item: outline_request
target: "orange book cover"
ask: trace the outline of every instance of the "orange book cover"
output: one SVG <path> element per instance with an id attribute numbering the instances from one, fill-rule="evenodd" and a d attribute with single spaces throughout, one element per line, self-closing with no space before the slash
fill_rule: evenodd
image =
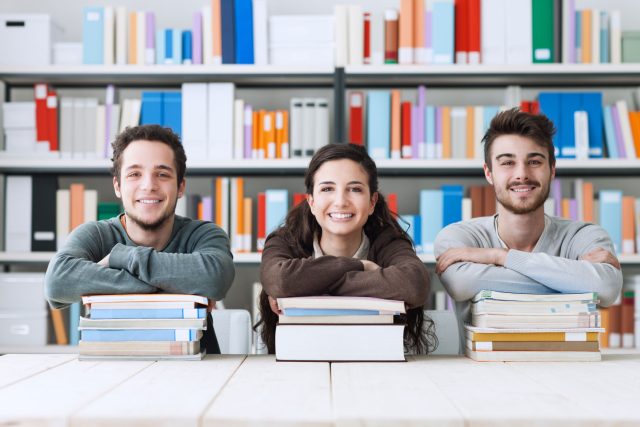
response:
<path id="1" fill-rule="evenodd" d="M 610 315 L 609 308 L 599 308 L 599 310 L 601 321 L 601 327 L 605 329 L 605 332 L 599 334 L 599 340 L 600 348 L 609 348 L 609 341 L 610 319 Z"/>
<path id="2" fill-rule="evenodd" d="M 640 110 L 635 112 L 629 112 L 629 116 L 632 132 L 635 150 L 637 158 L 640 158 Z"/>
<path id="3" fill-rule="evenodd" d="M 266 141 L 265 140 L 267 158 L 271 159 L 275 159 L 277 156 L 276 134 L 275 127 L 275 112 L 271 111 L 266 113 L 265 114 L 265 119 L 264 126 Z"/>
<path id="4" fill-rule="evenodd" d="M 243 220 L 244 224 L 243 229 L 243 252 L 251 252 L 252 248 L 251 246 L 252 236 L 253 219 L 252 210 L 253 210 L 252 205 L 253 201 L 250 197 L 245 197 L 244 199 Z"/>
<path id="5" fill-rule="evenodd" d="M 401 158 L 401 95 L 399 90 L 392 90 L 391 93 L 391 158 Z"/>
<path id="6" fill-rule="evenodd" d="M 72 183 L 70 186 L 70 226 L 69 230 L 72 231 L 78 226 L 84 223 L 84 219 L 85 215 L 84 210 L 84 192 L 85 188 L 83 183 Z"/>
<path id="7" fill-rule="evenodd" d="M 266 134 L 264 126 L 265 120 L 266 110 L 259 110 L 258 115 L 258 157 L 260 159 L 266 158 Z"/>
<path id="8" fill-rule="evenodd" d="M 261 126 L 259 120 L 259 111 L 254 110 L 252 114 L 253 115 L 252 120 L 252 158 L 257 159 L 260 145 L 259 137 L 260 139 L 260 132 Z"/>
<path id="9" fill-rule="evenodd" d="M 582 30 L 581 37 L 582 63 L 592 63 L 592 9 L 583 9 L 581 16 L 581 26 Z"/>
<path id="10" fill-rule="evenodd" d="M 290 157 L 289 153 L 290 149 L 289 132 L 289 112 L 286 110 L 282 110 L 283 123 L 282 136 L 282 144 L 279 152 L 280 158 L 287 159 Z"/>
<path id="11" fill-rule="evenodd" d="M 128 51 L 128 64 L 137 64 L 137 12 L 130 12 L 129 17 L 129 27 L 128 32 L 129 40 Z"/>
<path id="12" fill-rule="evenodd" d="M 451 136 L 451 107 L 442 107 L 442 120 L 441 124 L 442 134 L 442 159 L 449 159 L 452 157 Z"/>
<path id="13" fill-rule="evenodd" d="M 570 199 L 568 198 L 562 198 L 561 203 L 561 215 L 563 218 L 570 219 Z"/>
<path id="14" fill-rule="evenodd" d="M 202 200 L 200 200 L 197 205 L 197 219 L 199 220 L 203 220 L 204 216 L 204 204 Z"/>
<path id="15" fill-rule="evenodd" d="M 63 318 L 62 311 L 58 309 L 50 308 L 51 317 L 55 336 L 56 340 L 56 344 L 61 345 L 69 345 L 68 337 Z"/>
<path id="16" fill-rule="evenodd" d="M 635 246 L 635 197 L 631 196 L 622 196 L 622 254 L 632 254 L 636 253 Z"/>
<path id="17" fill-rule="evenodd" d="M 221 21 L 221 0 L 211 0 L 211 9 L 212 15 L 211 19 L 212 27 L 212 44 L 213 52 L 214 64 L 222 64 L 222 50 Z"/>
<path id="18" fill-rule="evenodd" d="M 224 182 L 222 177 L 217 177 L 215 183 L 216 190 L 215 193 L 215 223 L 220 226 L 224 223 L 223 216 L 223 203 L 224 203 L 223 199 L 224 193 L 223 186 Z"/>
<path id="19" fill-rule="evenodd" d="M 472 106 L 467 106 L 466 111 L 467 111 L 466 120 L 466 155 L 467 159 L 473 159 L 475 156 L 475 141 L 476 135 L 474 134 L 475 124 L 475 108 Z"/>
<path id="20" fill-rule="evenodd" d="M 401 64 L 409 64 L 413 63 L 413 42 L 414 36 L 413 23 L 414 19 L 413 0 L 400 0 L 399 32 L 398 62 Z"/>
<path id="21" fill-rule="evenodd" d="M 425 48 L 425 0 L 414 0 L 413 7 L 413 46 L 416 53 Z M 414 54 L 414 63 L 421 63 L 425 58 L 419 58 L 417 54 Z"/>
<path id="22" fill-rule="evenodd" d="M 244 233 L 245 235 L 244 226 L 245 226 L 244 219 L 245 214 L 244 213 L 245 200 L 244 195 L 244 179 L 241 177 L 236 177 L 236 193 L 235 197 L 236 203 L 235 210 L 236 208 L 236 240 L 237 238 L 236 250 L 243 251 L 244 243 Z"/>
<path id="23" fill-rule="evenodd" d="M 594 188 L 592 182 L 584 182 L 583 187 L 583 213 L 584 221 L 587 222 L 594 223 Z"/>

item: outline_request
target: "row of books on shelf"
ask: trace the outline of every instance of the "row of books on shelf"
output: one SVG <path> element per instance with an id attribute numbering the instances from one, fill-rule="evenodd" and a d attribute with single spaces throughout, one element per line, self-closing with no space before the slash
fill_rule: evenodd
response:
<path id="1" fill-rule="evenodd" d="M 235 159 L 278 159 L 294 157 L 309 157 L 320 147 L 329 143 L 329 106 L 326 98 L 291 98 L 290 109 L 269 111 L 255 107 L 241 99 L 235 99 L 235 86 L 231 83 L 184 83 L 181 92 L 143 91 L 140 99 L 123 99 L 120 104 L 115 103 L 115 89 L 113 85 L 107 86 L 104 105 L 100 105 L 97 98 L 79 98 L 63 97 L 58 101 L 56 92 L 46 84 L 35 84 L 35 102 L 9 102 L 3 104 L 3 122 L 5 137 L 5 154 L 9 156 L 36 155 L 69 158 L 110 158 L 111 144 L 117 134 L 127 127 L 142 124 L 158 124 L 172 129 L 182 140 L 188 159 L 230 160 Z"/>
<path id="2" fill-rule="evenodd" d="M 600 308 L 601 319 L 602 327 L 606 330 L 601 336 L 600 344 L 602 348 L 623 348 L 627 349 L 640 347 L 640 312 L 636 312 L 640 309 L 640 286 L 631 284 L 631 286 L 625 286 L 621 294 L 614 304 L 606 308 Z"/>

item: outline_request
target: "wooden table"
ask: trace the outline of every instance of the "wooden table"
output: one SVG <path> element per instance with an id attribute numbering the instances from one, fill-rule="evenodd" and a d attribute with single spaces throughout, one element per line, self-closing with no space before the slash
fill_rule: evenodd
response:
<path id="1" fill-rule="evenodd" d="M 640 354 L 603 355 L 603 362 L 567 363 L 519 363 L 477 362 L 461 357 L 410 357 L 408 363 L 276 363 L 272 356 L 210 356 L 199 362 L 143 361 L 79 362 L 76 355 L 8 355 L 0 357 L 0 426 L 190 426 L 534 426 L 559 426 L 640 425 Z"/>

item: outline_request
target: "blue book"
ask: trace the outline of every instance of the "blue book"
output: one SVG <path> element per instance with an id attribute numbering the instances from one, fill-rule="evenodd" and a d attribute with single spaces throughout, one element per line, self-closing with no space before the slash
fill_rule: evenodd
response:
<path id="1" fill-rule="evenodd" d="M 205 308 L 198 308 L 196 309 L 91 309 L 91 319 L 182 319 L 205 318 L 207 313 Z"/>
<path id="2" fill-rule="evenodd" d="M 80 317 L 80 303 L 74 303 L 70 305 L 69 314 L 69 345 L 78 345 L 80 335 L 78 330 Z"/>
<path id="3" fill-rule="evenodd" d="M 391 100 L 390 91 L 370 91 L 367 96 L 367 137 L 368 135 L 367 147 L 369 155 L 374 159 L 388 159 L 390 156 L 390 124 L 391 114 L 390 114 Z"/>
<path id="4" fill-rule="evenodd" d="M 254 41 L 253 28 L 253 21 L 252 0 L 235 0 L 234 4 L 235 10 L 235 57 L 237 64 L 254 64 L 254 56 L 253 45 Z"/>
<path id="5" fill-rule="evenodd" d="M 266 216 L 266 232 L 267 236 L 277 228 L 283 224 L 288 210 L 288 190 L 284 189 L 269 189 L 265 191 Z"/>
<path id="6" fill-rule="evenodd" d="M 497 106 L 486 106 L 484 107 L 483 128 L 483 132 L 485 132 L 489 129 L 491 120 L 497 115 L 500 110 L 501 109 Z"/>
<path id="7" fill-rule="evenodd" d="M 173 34 L 173 30 L 171 29 L 165 29 L 165 34 L 164 38 L 165 46 L 165 51 L 164 55 L 165 59 L 165 63 L 173 63 L 173 56 L 174 58 L 173 49 L 173 39 L 174 41 Z"/>
<path id="8" fill-rule="evenodd" d="M 442 228 L 443 220 L 443 194 L 441 190 L 421 190 L 419 203 L 422 225 L 422 244 L 423 252 L 429 254 L 434 254 L 434 245 L 436 236 Z"/>
<path id="9" fill-rule="evenodd" d="M 149 124 L 154 124 L 163 125 L 163 92 L 152 92 L 142 91 L 142 99 L 140 115 L 140 125 Z"/>
<path id="10" fill-rule="evenodd" d="M 182 35 L 180 30 L 176 29 L 172 33 L 172 39 L 173 37 L 172 44 L 173 49 L 172 52 L 172 64 L 182 64 Z"/>
<path id="11" fill-rule="evenodd" d="M 605 133 L 606 137 L 605 138 L 606 146 L 608 154 L 608 158 L 619 158 L 617 147 L 617 142 L 615 134 L 615 129 L 613 121 L 612 108 L 611 106 L 605 106 L 603 113 Z"/>
<path id="12" fill-rule="evenodd" d="M 420 215 L 414 215 L 414 234 L 413 238 L 414 242 L 414 248 L 417 253 L 421 253 L 424 251 L 422 245 L 422 219 Z"/>
<path id="13" fill-rule="evenodd" d="M 181 63 L 186 64 L 190 64 L 193 62 L 192 45 L 192 32 L 188 30 L 182 31 L 182 59 Z"/>
<path id="14" fill-rule="evenodd" d="M 462 212 L 463 186 L 459 185 L 444 185 L 440 188 L 442 189 L 443 205 L 443 209 L 442 228 L 448 225 L 462 220 Z"/>
<path id="15" fill-rule="evenodd" d="M 376 310 L 342 309 L 322 309 L 300 308 L 287 308 L 283 310 L 285 316 L 346 316 L 369 315 L 379 315 L 380 311 Z"/>
<path id="16" fill-rule="evenodd" d="M 601 11 L 600 14 L 600 63 L 610 63 L 610 57 L 609 50 L 610 46 L 609 33 L 609 16 L 607 11 Z"/>
<path id="17" fill-rule="evenodd" d="M 202 332 L 196 329 L 83 329 L 81 332 L 81 339 L 84 341 L 90 341 L 94 342 L 99 341 L 107 342 L 128 341 L 195 341 L 200 339 Z"/>
<path id="18" fill-rule="evenodd" d="M 97 6 L 94 7 L 85 7 L 83 10 L 83 64 L 104 64 L 104 8 Z"/>
<path id="19" fill-rule="evenodd" d="M 562 93 L 560 99 L 561 116 L 560 155 L 561 158 L 576 158 L 575 133 L 575 123 L 574 112 L 582 110 L 582 93 Z"/>
<path id="20" fill-rule="evenodd" d="M 425 127 L 426 155 L 426 159 L 435 159 L 436 157 L 436 114 L 435 107 L 432 105 L 427 105 L 425 108 L 425 121 L 424 119 Z"/>
<path id="21" fill-rule="evenodd" d="M 220 0 L 221 14 L 221 24 L 222 64 L 236 64 L 235 49 L 235 21 L 234 0 Z"/>
<path id="22" fill-rule="evenodd" d="M 600 224 L 609 235 L 615 247 L 616 253 L 620 253 L 622 249 L 622 199 L 623 193 L 619 190 L 601 190 L 599 193 L 599 216 Z"/>
<path id="23" fill-rule="evenodd" d="M 160 29 L 156 30 L 156 64 L 165 64 L 165 54 L 166 50 L 165 43 L 165 31 Z"/>
<path id="24" fill-rule="evenodd" d="M 554 155 L 559 158 L 560 154 L 560 134 L 562 125 L 561 122 L 561 114 L 560 100 L 561 94 L 554 92 L 541 92 L 538 97 L 540 109 L 540 112 L 553 122 L 556 129 L 556 132 L 552 139 L 554 146 Z"/>
<path id="25" fill-rule="evenodd" d="M 398 218 L 400 226 L 413 240 L 414 238 L 415 227 L 414 220 L 415 216 L 413 215 L 400 215 Z"/>
<path id="26" fill-rule="evenodd" d="M 602 92 L 595 92 L 591 93 L 582 93 L 582 110 L 586 111 L 588 116 L 589 156 L 591 158 L 602 158 L 604 150 L 603 135 L 603 112 L 602 108 L 603 102 Z"/>
<path id="27" fill-rule="evenodd" d="M 432 22 L 432 36 L 433 60 L 435 64 L 454 64 L 454 5 L 453 1 L 436 1 L 433 3 Z"/>
<path id="28" fill-rule="evenodd" d="M 165 127 L 171 128 L 176 135 L 181 136 L 182 116 L 182 96 L 180 92 L 165 92 L 163 97 L 162 110 L 163 121 L 160 123 Z"/>

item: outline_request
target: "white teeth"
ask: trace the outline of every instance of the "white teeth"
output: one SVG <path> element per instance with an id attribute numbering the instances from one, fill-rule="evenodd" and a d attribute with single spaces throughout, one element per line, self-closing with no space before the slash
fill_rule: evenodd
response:
<path id="1" fill-rule="evenodd" d="M 158 200 L 150 200 L 142 199 L 138 202 L 145 204 L 153 204 L 160 203 L 160 201 Z"/>
<path id="2" fill-rule="evenodd" d="M 513 191 L 518 192 L 526 192 L 531 190 L 528 188 L 526 189 L 512 189 Z"/>
<path id="3" fill-rule="evenodd" d="M 344 219 L 349 218 L 353 216 L 353 214 L 343 213 L 333 213 L 329 215 L 333 218 L 340 219 Z"/>

